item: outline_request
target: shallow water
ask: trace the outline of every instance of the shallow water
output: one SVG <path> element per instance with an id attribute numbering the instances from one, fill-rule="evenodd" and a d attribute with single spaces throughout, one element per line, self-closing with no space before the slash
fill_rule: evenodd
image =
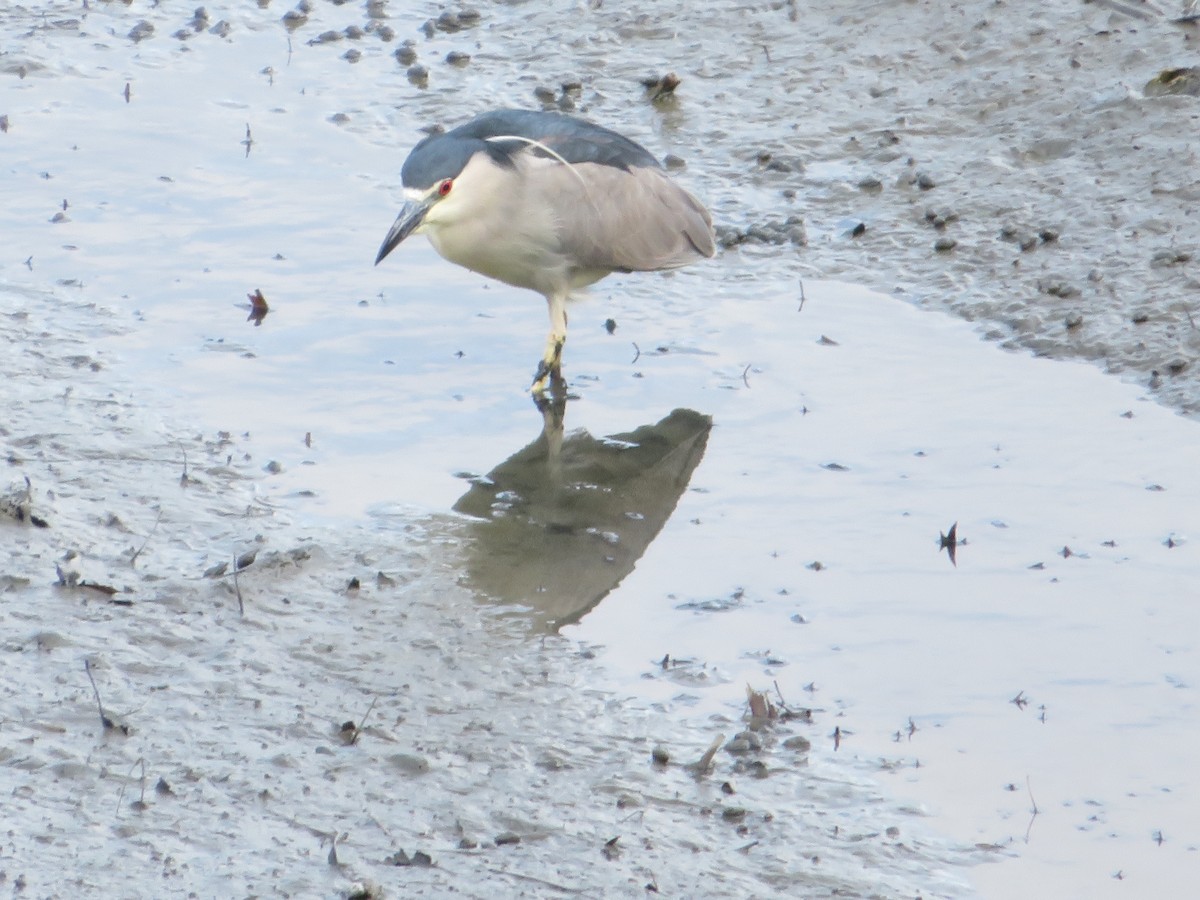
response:
<path id="1" fill-rule="evenodd" d="M 1034 256 L 981 237 L 995 218 L 1039 225 L 1048 193 L 1031 180 L 1009 209 L 989 208 L 1013 184 L 992 178 L 984 201 L 969 185 L 976 136 L 950 127 L 963 84 L 910 133 L 940 172 L 955 168 L 953 205 L 989 260 L 914 252 L 929 192 L 893 188 L 908 161 L 857 152 L 844 135 L 875 133 L 803 76 L 824 54 L 851 59 L 886 9 L 804 24 L 825 43 L 787 42 L 787 8 L 738 10 L 745 33 L 728 34 L 729 5 L 683 23 L 663 10 L 567 12 L 489 5 L 479 26 L 426 39 L 415 29 L 438 9 L 388 19 L 432 70 L 429 89 L 412 86 L 379 37 L 309 46 L 319 32 L 365 22 L 362 8 L 321 4 L 290 41 L 278 8 L 208 7 L 232 32 L 172 39 L 191 11 L 61 4 L 47 16 L 5 13 L 2 164 L 12 191 L 0 219 L 13 241 L 2 267 L 12 418 L 3 436 L 51 529 L 4 524 L 17 547 L 6 595 L 11 671 L 2 754 L 27 827 L 8 871 L 44 891 L 67 890 L 71 861 L 118 853 L 138 879 L 206 890 L 341 894 L 363 879 L 391 891 L 477 891 L 481 871 L 508 891 L 640 892 L 654 880 L 678 893 L 968 896 L 1177 894 L 1196 857 L 1196 617 L 1187 600 L 1196 576 L 1196 427 L 1093 368 L 999 352 L 961 323 L 849 285 L 813 280 L 813 270 L 919 293 L 1042 349 L 1140 365 L 1160 348 L 1113 315 L 1104 353 L 1044 324 L 1076 300 L 1027 289 L 1047 265 L 1083 277 L 1112 226 L 1097 203 Z M 546 422 L 523 391 L 546 329 L 542 300 L 456 270 L 413 241 L 375 270 L 369 263 L 394 214 L 398 167 L 419 126 L 503 103 L 529 105 L 533 86 L 579 77 L 592 116 L 690 162 L 683 176 L 728 227 L 784 218 L 793 186 L 813 244 L 806 251 L 749 244 L 676 275 L 609 278 L 572 307 L 566 446 L 591 449 L 690 409 L 713 425 L 658 520 L 636 528 L 539 518 L 498 557 L 468 496 L 535 450 Z M 815 710 L 815 724 L 783 726 L 813 740 L 808 768 L 772 744 L 763 781 L 723 751 L 710 781 L 647 766 L 656 741 L 693 760 L 716 734 L 739 731 L 746 683 Z M 554 553 L 530 561 L 547 574 L 503 590 L 544 522 L 590 555 L 611 568 L 570 611 L 540 602 L 570 595 Z M 994 20 L 969 52 L 1002 69 L 1001 44 L 1037 65 L 1056 55 L 1040 25 Z M 1148 325 L 1186 351 L 1186 264 L 1145 269 L 1163 303 Z M 1172 242 L 1175 193 L 1127 193 L 1166 224 L 1119 243 L 1101 285 L 1122 285 L 1121 254 Z M 917 116 L 912 68 L 947 49 L 926 41 L 891 67 L 841 71 L 903 92 L 879 97 Z M 674 106 L 646 104 L 635 81 L 647 64 L 679 68 L 686 81 Z M 132 825 L 124 820 L 137 759 L 174 786 Z M 96 583 L 132 588 L 137 618 L 87 589 L 55 590 L 53 561 Z M 133 739 L 102 733 L 81 659 L 92 659 L 106 702 L 136 725 Z M 1049 102 L 1020 105 L 1017 137 L 1045 121 L 1097 121 Z M 518 855 L 454 849 L 461 837 L 486 842 L 507 830 L 523 836 Z M 780 124 L 778 90 L 817 107 L 803 130 Z M 237 582 L 200 573 L 256 546 L 262 555 Z M 401 847 L 431 851 L 437 869 L 391 869 L 384 858 Z M 361 714 L 378 697 L 360 745 L 342 748 L 336 726 Z M 808 164 L 807 174 L 757 168 L 760 146 Z M 261 288 L 272 308 L 259 328 L 246 321 L 247 294 Z M 1117 43 L 1168 41 L 1164 29 L 1114 29 Z M 952 567 L 937 539 L 956 520 L 963 544 Z M 1037 161 L 1047 181 L 1081 185 L 1082 172 Z M 618 832 L 630 852 L 602 868 L 601 845 Z M 469 589 L 481 587 L 521 605 L 476 606 Z M 1187 406 L 1188 367 L 1160 393 Z M 1115 105 L 1142 128 L 1148 106 L 1127 96 Z M 451 48 L 474 53 L 465 70 L 440 63 Z M 878 195 L 854 187 L 868 169 L 887 184 Z M 1177 131 L 1150 129 L 1164 137 L 1148 152 L 1170 156 Z M 868 222 L 867 243 L 842 233 L 855 216 Z M 349 832 L 332 868 L 325 835 Z M 138 44 L 124 36 L 144 18 L 156 32 Z M 747 820 L 722 820 L 721 801 L 749 809 Z M 984 13 L 963 4 L 947 35 Z M 905 6 L 914 33 L 932 11 Z M 579 622 L 541 638 L 546 620 Z M 999 109 L 1012 82 L 990 82 Z"/>

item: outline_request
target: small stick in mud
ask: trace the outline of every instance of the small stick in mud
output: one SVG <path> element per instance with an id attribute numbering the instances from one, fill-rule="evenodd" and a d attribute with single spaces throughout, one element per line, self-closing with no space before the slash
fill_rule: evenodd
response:
<path id="1" fill-rule="evenodd" d="M 150 539 L 157 529 L 162 517 L 162 511 L 160 507 L 154 524 L 151 529 L 142 545 L 132 554 L 130 562 L 132 567 L 136 565 L 136 561 L 138 557 L 145 549 L 148 544 Z"/>
<path id="2" fill-rule="evenodd" d="M 85 671 L 93 688 L 94 693 L 102 725 L 107 730 L 115 727 L 114 722 L 105 714 L 97 686 L 90 670 L 90 661 L 85 659 Z"/>
<path id="3" fill-rule="evenodd" d="M 244 602 L 243 597 L 238 580 L 238 574 L 239 570 L 238 561 L 235 557 L 234 561 L 233 578 L 234 586 L 239 608 L 239 614 L 244 616 Z"/>
<path id="4" fill-rule="evenodd" d="M 183 471 L 181 475 L 180 482 L 181 486 L 186 487 L 190 481 L 188 473 L 188 466 L 186 448 L 182 442 L 178 442 L 183 456 Z"/>
<path id="5" fill-rule="evenodd" d="M 352 721 L 345 722 L 341 729 L 341 734 L 344 742 L 348 745 L 353 745 L 357 744 L 363 728 L 377 701 L 378 697 L 373 697 L 371 702 L 366 712 L 357 725 Z"/>
<path id="6" fill-rule="evenodd" d="M 130 769 L 130 774 L 132 774 L 133 769 L 140 765 L 141 766 L 140 787 L 140 796 L 138 800 L 131 803 L 131 808 L 138 812 L 143 812 L 149 808 L 145 801 L 146 775 L 144 757 L 139 757 Z M 126 784 L 122 784 L 117 800 L 116 816 L 120 817 L 121 804 L 125 791 Z"/>
<path id="7" fill-rule="evenodd" d="M 128 736 L 130 732 L 129 726 L 123 724 L 119 725 L 106 715 L 102 705 L 101 698 L 94 678 L 90 670 L 90 661 L 85 658 L 85 671 L 91 684 L 95 696 L 102 725 L 105 730 L 118 729 Z"/>

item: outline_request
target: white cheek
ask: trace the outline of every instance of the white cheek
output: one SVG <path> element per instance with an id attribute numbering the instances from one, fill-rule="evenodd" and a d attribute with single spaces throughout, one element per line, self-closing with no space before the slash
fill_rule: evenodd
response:
<path id="1" fill-rule="evenodd" d="M 452 190 L 451 193 L 442 198 L 430 208 L 419 230 L 442 227 L 456 221 L 461 221 L 463 217 L 462 210 L 462 198 Z"/>

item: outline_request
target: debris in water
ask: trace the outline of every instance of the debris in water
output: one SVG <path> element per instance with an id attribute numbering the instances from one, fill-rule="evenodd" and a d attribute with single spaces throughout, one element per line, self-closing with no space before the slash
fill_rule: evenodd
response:
<path id="1" fill-rule="evenodd" d="M 266 300 L 261 290 L 257 288 L 254 293 L 247 295 L 250 302 L 250 313 L 246 321 L 252 321 L 256 327 L 260 326 L 270 310 Z"/>
<path id="2" fill-rule="evenodd" d="M 725 734 L 718 734 L 713 740 L 709 747 L 697 762 L 687 765 L 686 768 L 693 772 L 697 778 L 701 778 L 710 772 L 712 768 L 713 758 L 725 740 Z"/>
<path id="3" fill-rule="evenodd" d="M 675 73 L 671 72 L 660 76 L 652 75 L 642 79 L 641 83 L 646 90 L 647 99 L 654 101 L 672 97 L 675 90 L 682 81 Z"/>
<path id="4" fill-rule="evenodd" d="M 950 560 L 956 568 L 956 550 L 960 543 L 965 544 L 965 540 L 961 542 L 957 539 L 957 522 L 955 522 L 946 534 L 939 533 L 939 552 L 944 548 L 947 552 Z"/>

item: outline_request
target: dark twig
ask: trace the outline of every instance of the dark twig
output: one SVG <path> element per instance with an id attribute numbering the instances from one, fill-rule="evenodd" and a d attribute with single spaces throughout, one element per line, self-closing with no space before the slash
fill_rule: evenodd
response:
<path id="1" fill-rule="evenodd" d="M 106 730 L 115 728 L 115 723 L 105 713 L 97 686 L 93 676 L 90 670 L 90 661 L 85 658 L 85 671 L 93 688 L 94 693 L 102 725 Z"/>
<path id="2" fill-rule="evenodd" d="M 182 442 L 178 442 L 183 456 L 183 471 L 180 480 L 180 485 L 185 487 L 189 484 L 188 467 L 186 449 Z"/>
<path id="3" fill-rule="evenodd" d="M 233 570 L 233 582 L 238 603 L 240 615 L 244 616 L 244 602 L 243 597 L 238 580 L 238 573 L 239 571 L 237 558 L 235 556 Z"/>

